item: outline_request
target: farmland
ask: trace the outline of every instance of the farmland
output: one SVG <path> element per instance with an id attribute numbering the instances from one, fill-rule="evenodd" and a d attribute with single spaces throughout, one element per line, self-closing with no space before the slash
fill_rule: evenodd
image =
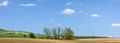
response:
<path id="1" fill-rule="evenodd" d="M 33 39 L 19 38 L 0 38 L 0 43 L 120 43 L 120 39 L 118 38 L 103 38 L 89 39 L 84 39 L 70 40 L 57 40 L 43 39 Z"/>

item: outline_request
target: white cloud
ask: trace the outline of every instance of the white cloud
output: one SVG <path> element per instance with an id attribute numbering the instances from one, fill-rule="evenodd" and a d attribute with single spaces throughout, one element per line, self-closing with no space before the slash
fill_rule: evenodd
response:
<path id="1" fill-rule="evenodd" d="M 68 2 L 64 5 L 68 5 L 69 6 L 73 4 L 73 2 L 71 1 Z"/>
<path id="2" fill-rule="evenodd" d="M 25 4 L 21 4 L 20 6 L 36 6 L 36 4 L 34 3 L 29 3 Z"/>
<path id="3" fill-rule="evenodd" d="M 116 23 L 113 23 L 112 26 L 116 27 L 120 26 L 120 24 Z"/>
<path id="4" fill-rule="evenodd" d="M 91 17 L 101 17 L 101 15 L 97 13 L 93 13 L 92 15 L 91 13 Z"/>
<path id="5" fill-rule="evenodd" d="M 75 12 L 75 10 L 67 8 L 67 10 L 66 8 L 63 12 L 62 10 L 62 14 L 74 14 Z"/>
<path id="6" fill-rule="evenodd" d="M 0 6 L 8 6 L 8 3 L 10 3 L 6 0 L 4 1 L 1 3 L 0 2 Z"/>

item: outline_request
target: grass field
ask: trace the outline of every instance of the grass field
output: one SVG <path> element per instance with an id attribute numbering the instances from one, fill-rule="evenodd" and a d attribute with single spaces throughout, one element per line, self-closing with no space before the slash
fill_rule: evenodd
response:
<path id="1" fill-rule="evenodd" d="M 84 39 L 70 40 L 57 40 L 43 39 L 32 39 L 18 38 L 0 38 L 0 43 L 120 43 L 120 39 L 118 38 L 103 38 L 89 39 Z"/>

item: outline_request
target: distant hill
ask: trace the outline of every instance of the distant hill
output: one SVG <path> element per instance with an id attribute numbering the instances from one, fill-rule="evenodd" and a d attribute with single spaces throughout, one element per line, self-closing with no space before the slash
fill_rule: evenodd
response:
<path id="1" fill-rule="evenodd" d="M 0 33 L 12 32 L 12 31 L 1 29 L 0 28 Z"/>
<path id="2" fill-rule="evenodd" d="M 0 29 L 0 37 L 9 37 L 22 38 L 30 38 L 29 34 L 32 32 L 20 31 L 16 31 L 8 30 Z M 45 36 L 41 34 L 34 34 L 36 38 L 44 38 Z"/>

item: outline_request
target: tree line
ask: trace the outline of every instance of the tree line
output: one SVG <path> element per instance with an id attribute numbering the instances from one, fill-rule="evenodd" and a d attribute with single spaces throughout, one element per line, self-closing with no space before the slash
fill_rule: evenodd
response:
<path id="1" fill-rule="evenodd" d="M 44 28 L 43 31 L 47 39 L 61 39 L 61 40 L 65 39 L 70 40 L 74 38 L 74 34 L 73 30 L 69 27 L 67 27 L 63 29 L 59 27 L 56 27 L 51 29 L 49 28 Z"/>
<path id="2" fill-rule="evenodd" d="M 74 36 L 74 32 L 73 31 L 70 27 L 63 28 L 57 27 L 53 27 L 55 28 L 43 28 L 43 30 L 44 34 L 35 34 L 31 32 L 24 33 L 26 32 L 24 31 L 12 31 L 0 29 L 1 32 L 6 32 L 4 34 L 0 34 L 0 37 L 9 37 L 22 38 L 30 38 L 43 39 L 54 39 L 65 40 L 78 39 L 92 38 L 112 38 L 112 37 L 98 36 Z M 16 32 L 17 32 L 17 33 L 16 34 Z"/>

